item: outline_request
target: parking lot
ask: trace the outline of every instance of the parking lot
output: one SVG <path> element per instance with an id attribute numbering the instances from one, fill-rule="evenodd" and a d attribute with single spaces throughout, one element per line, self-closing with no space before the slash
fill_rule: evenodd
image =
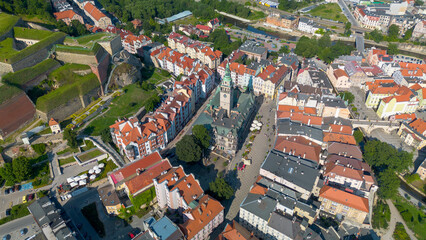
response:
<path id="1" fill-rule="evenodd" d="M 23 240 L 35 235 L 41 231 L 41 230 L 36 223 L 31 215 L 28 215 L 28 216 L 9 222 L 0 226 L 0 237 L 13 240 Z M 24 234 L 21 235 L 21 231 L 22 229 Z"/>

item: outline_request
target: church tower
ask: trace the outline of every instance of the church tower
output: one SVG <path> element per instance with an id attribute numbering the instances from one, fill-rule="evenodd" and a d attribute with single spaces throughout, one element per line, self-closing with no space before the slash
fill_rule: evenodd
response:
<path id="1" fill-rule="evenodd" d="M 229 66 L 229 62 L 226 67 L 225 74 L 220 86 L 220 107 L 226 110 L 227 112 L 227 116 L 230 117 L 231 111 L 233 104 L 233 97 L 232 80 L 230 71 Z"/>

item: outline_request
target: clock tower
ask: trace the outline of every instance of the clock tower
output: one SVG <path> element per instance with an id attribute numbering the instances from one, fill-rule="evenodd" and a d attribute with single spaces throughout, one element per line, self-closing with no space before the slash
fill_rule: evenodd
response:
<path id="1" fill-rule="evenodd" d="M 229 62 L 226 67 L 225 74 L 220 86 L 220 107 L 226 110 L 227 112 L 227 116 L 230 117 L 231 111 L 233 104 L 233 97 L 232 80 L 230 71 L 229 66 Z"/>

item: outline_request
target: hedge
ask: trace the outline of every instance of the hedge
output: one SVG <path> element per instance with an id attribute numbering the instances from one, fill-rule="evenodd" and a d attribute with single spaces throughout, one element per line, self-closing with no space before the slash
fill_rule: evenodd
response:
<path id="1" fill-rule="evenodd" d="M 0 61 L 5 62 L 11 64 L 18 62 L 27 57 L 49 46 L 58 41 L 66 36 L 66 34 L 61 32 L 55 32 L 48 37 L 42 40 L 37 43 L 30 46 L 16 53 L 5 56 L 0 56 Z"/>
<path id="2" fill-rule="evenodd" d="M 53 32 L 44 30 L 33 29 L 27 28 L 18 27 L 14 27 L 14 36 L 15 38 L 19 38 L 35 40 L 41 40 L 46 38 L 53 34 Z"/>
<path id="3" fill-rule="evenodd" d="M 19 21 L 19 17 L 11 15 L 4 13 L 0 13 L 0 36 L 7 33 L 8 32 L 12 29 L 15 24 Z"/>
<path id="4" fill-rule="evenodd" d="M 62 86 L 51 92 L 38 98 L 36 104 L 37 109 L 44 112 L 47 112 L 56 108 L 64 104 L 73 99 L 83 95 L 89 92 L 99 86 L 99 82 L 96 75 L 92 73 L 82 76 L 73 83 Z"/>
<path id="5" fill-rule="evenodd" d="M 45 73 L 49 70 L 55 67 L 60 65 L 60 63 L 52 59 L 46 59 L 46 60 L 32 67 L 26 68 L 21 70 L 14 73 L 9 73 L 4 76 L 3 77 L 3 81 L 10 85 L 13 85 L 17 87 L 21 87 L 28 82 L 33 79 Z"/>

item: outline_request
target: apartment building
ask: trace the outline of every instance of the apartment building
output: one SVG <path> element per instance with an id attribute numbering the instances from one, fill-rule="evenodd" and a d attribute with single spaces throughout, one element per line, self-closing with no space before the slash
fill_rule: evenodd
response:
<path id="1" fill-rule="evenodd" d="M 340 66 L 336 64 L 331 64 L 327 69 L 327 75 L 334 87 L 338 90 L 345 91 L 349 89 L 352 85 L 349 79 L 349 77 L 347 73 Z"/>
<path id="2" fill-rule="evenodd" d="M 261 166 L 260 175 L 264 177 L 272 180 L 297 192 L 301 193 L 301 198 L 307 200 L 313 192 L 318 182 L 320 173 L 317 168 L 318 164 L 312 161 L 305 160 L 297 156 L 281 153 L 272 149 Z"/>
<path id="3" fill-rule="evenodd" d="M 260 72 L 254 79 L 253 85 L 253 89 L 254 93 L 258 95 L 262 94 L 267 98 L 273 99 L 277 97 L 279 87 L 283 85 L 284 82 L 290 80 L 290 69 L 283 65 L 276 68 L 270 65 L 265 68 L 261 68 Z"/>
<path id="4" fill-rule="evenodd" d="M 112 22 L 110 18 L 108 17 L 91 3 L 90 2 L 86 2 L 83 9 L 86 15 L 94 22 L 95 26 L 100 28 L 105 29 L 110 25 L 112 25 Z"/>
<path id="5" fill-rule="evenodd" d="M 260 46 L 260 44 L 252 40 L 247 40 L 240 46 L 239 50 L 243 52 L 247 55 L 249 59 L 254 59 L 259 62 L 262 59 L 266 59 L 267 57 L 267 48 L 263 47 Z"/>
<path id="6" fill-rule="evenodd" d="M 321 29 L 325 29 L 326 28 L 319 25 L 312 20 L 306 18 L 300 17 L 298 25 L 297 30 L 308 33 L 312 34 L 316 34 L 317 31 Z"/>
<path id="7" fill-rule="evenodd" d="M 299 16 L 286 15 L 282 15 L 274 13 L 271 14 L 266 17 L 266 22 L 265 24 L 274 28 L 276 28 L 286 30 L 290 30 L 295 29 L 298 27 L 299 21 Z"/>
<path id="8" fill-rule="evenodd" d="M 412 146 L 419 150 L 426 146 L 426 122 L 419 118 L 407 123 L 408 122 L 403 122 L 400 127 L 398 131 L 398 134 L 403 140 L 407 145 Z"/>
<path id="9" fill-rule="evenodd" d="M 363 222 L 369 219 L 367 219 L 369 212 L 369 206 L 368 199 L 338 189 L 327 185 L 322 187 L 319 196 L 319 200 L 321 201 L 321 205 L 320 209 L 325 212 L 329 214 L 333 215 L 340 219 L 349 220 L 359 224 L 365 223 Z"/>
<path id="10" fill-rule="evenodd" d="M 205 193 L 201 188 L 199 184 L 198 180 L 196 180 L 192 174 L 188 175 L 186 174 L 181 166 L 177 167 L 173 167 L 166 172 L 154 179 L 153 180 L 156 192 L 157 199 L 158 203 L 161 208 L 167 208 L 171 210 L 176 210 L 181 213 L 185 210 L 189 208 L 191 202 L 197 199 Z"/>
<path id="11" fill-rule="evenodd" d="M 136 36 L 132 34 L 128 34 L 122 41 L 122 45 L 125 50 L 132 54 L 137 54 L 139 49 L 140 49 L 145 46 L 152 43 L 151 39 L 149 37 L 142 35 Z"/>

